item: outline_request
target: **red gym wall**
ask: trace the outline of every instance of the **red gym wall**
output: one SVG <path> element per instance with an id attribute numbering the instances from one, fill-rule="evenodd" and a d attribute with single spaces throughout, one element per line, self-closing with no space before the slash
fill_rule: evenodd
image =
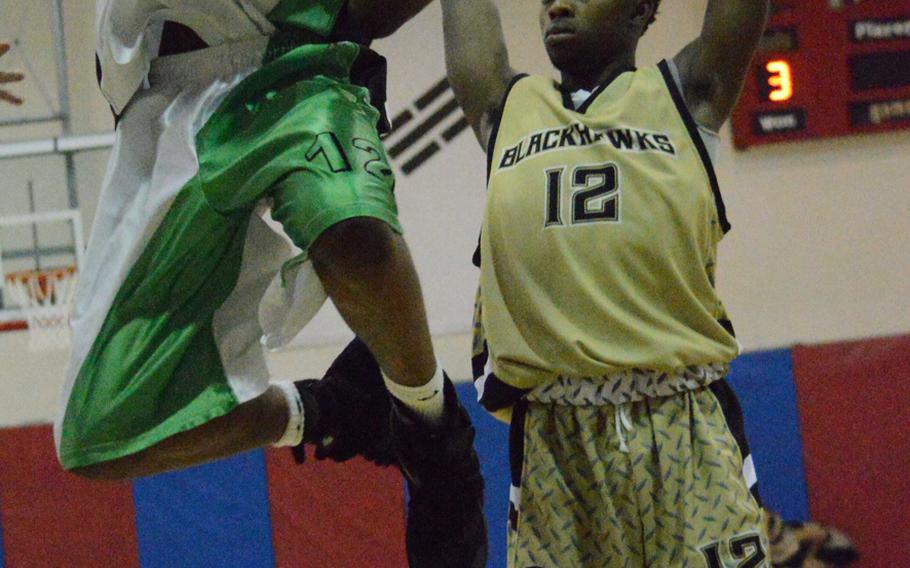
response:
<path id="1" fill-rule="evenodd" d="M 357 461 L 346 464 L 308 462 L 298 467 L 286 451 L 258 451 L 190 470 L 120 484 L 92 483 L 61 472 L 54 457 L 49 426 L 0 430 L 0 568 L 64 566 L 71 568 L 181 567 L 401 568 L 407 565 L 404 553 L 404 487 L 398 472 Z M 861 568 L 891 568 L 907 565 L 905 547 L 910 538 L 910 365 L 910 336 L 752 353 L 736 361 L 730 380 L 742 399 L 765 503 L 792 519 L 814 518 L 840 526 L 854 538 L 862 552 Z M 478 427 L 478 444 L 488 484 L 487 505 L 491 536 L 491 568 L 505 568 L 505 526 L 509 480 L 505 427 L 483 413 L 474 402 L 471 384 L 459 389 Z"/>

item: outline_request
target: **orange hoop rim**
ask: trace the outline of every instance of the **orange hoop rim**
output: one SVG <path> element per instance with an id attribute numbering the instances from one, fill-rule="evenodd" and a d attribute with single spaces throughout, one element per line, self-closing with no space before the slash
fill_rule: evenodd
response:
<path id="1" fill-rule="evenodd" d="M 47 294 L 47 282 L 49 277 L 60 278 L 70 276 L 75 276 L 78 271 L 76 266 L 64 266 L 45 269 L 33 269 L 7 272 L 3 277 L 6 284 L 16 282 L 24 284 L 37 276 L 39 289 L 41 289 L 43 294 Z M 23 331 L 29 328 L 27 319 L 23 310 L 22 319 L 14 319 L 10 321 L 0 322 L 0 333 L 11 331 Z"/>
<path id="2" fill-rule="evenodd" d="M 37 275 L 40 283 L 44 284 L 49 276 L 61 277 L 66 276 L 71 276 L 76 274 L 77 270 L 76 266 L 64 266 L 45 269 L 35 269 L 15 271 L 8 272 L 4 275 L 4 279 L 9 282 L 16 281 L 25 282 Z"/>

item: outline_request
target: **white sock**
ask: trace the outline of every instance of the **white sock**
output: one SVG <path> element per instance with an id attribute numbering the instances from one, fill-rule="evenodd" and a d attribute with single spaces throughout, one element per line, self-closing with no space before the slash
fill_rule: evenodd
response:
<path id="1" fill-rule="evenodd" d="M 425 385 L 413 387 L 397 384 L 384 375 L 385 384 L 388 390 L 393 396 L 418 415 L 434 425 L 441 422 L 444 409 L 444 374 L 441 366 L 437 363 L 437 367 L 433 376 Z"/>
<path id="2" fill-rule="evenodd" d="M 277 442 L 273 443 L 273 447 L 291 447 L 299 445 L 302 441 L 304 436 L 305 412 L 304 405 L 297 387 L 290 381 L 273 383 L 283 394 L 288 404 L 289 412 L 289 420 L 283 435 Z"/>

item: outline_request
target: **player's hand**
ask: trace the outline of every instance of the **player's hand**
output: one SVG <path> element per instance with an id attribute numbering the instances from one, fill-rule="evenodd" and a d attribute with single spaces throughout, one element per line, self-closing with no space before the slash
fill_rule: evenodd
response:
<path id="1" fill-rule="evenodd" d="M 24 79 L 24 75 L 20 73 L 10 72 L 4 72 L 0 71 L 0 86 L 6 84 L 19 82 Z M 24 101 L 20 98 L 7 91 L 5 88 L 0 87 L 0 101 L 9 103 L 16 106 L 22 105 Z M 11 47 L 9 43 L 0 42 L 0 58 L 9 51 Z"/>

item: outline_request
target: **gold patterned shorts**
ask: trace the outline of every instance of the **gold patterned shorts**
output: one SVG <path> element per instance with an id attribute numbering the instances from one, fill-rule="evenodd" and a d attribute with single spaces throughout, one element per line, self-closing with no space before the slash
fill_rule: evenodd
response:
<path id="1" fill-rule="evenodd" d="M 743 433 L 741 411 L 732 391 L 724 379 L 701 388 L 671 396 L 615 405 L 600 405 L 522 401 L 513 412 L 510 446 L 513 480 L 509 538 L 509 568 L 674 568 L 678 567 L 747 568 L 769 567 L 767 539 L 763 533 L 761 507 L 750 489 L 756 480 Z"/>

